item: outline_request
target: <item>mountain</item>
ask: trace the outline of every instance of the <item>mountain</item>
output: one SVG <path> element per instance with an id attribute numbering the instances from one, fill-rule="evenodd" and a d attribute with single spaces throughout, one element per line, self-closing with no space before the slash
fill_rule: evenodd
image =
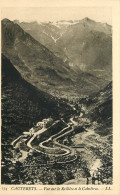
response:
<path id="1" fill-rule="evenodd" d="M 60 28 L 57 23 L 57 25 L 51 22 L 46 22 L 48 23 L 43 22 L 39 23 L 35 22 L 26 23 L 28 22 L 21 22 L 21 23 L 17 20 L 15 20 L 14 23 L 18 24 L 20 27 L 28 33 L 36 40 L 45 46 L 57 56 L 62 58 L 65 59 L 66 57 L 64 53 L 56 44 L 56 42 L 64 32 L 64 31 L 66 28 L 66 26 L 63 27 L 63 24 Z"/>
<path id="2" fill-rule="evenodd" d="M 54 92 L 56 87 L 58 89 L 71 84 L 74 77 L 74 71 L 71 72 L 69 66 L 56 56 L 44 46 L 38 42 L 31 36 L 22 29 L 18 24 L 14 24 L 14 23 L 7 19 L 2 20 L 2 51 L 3 53 L 11 62 L 21 74 L 24 79 L 25 79 L 33 85 L 36 86 L 40 89 L 44 89 L 49 92 L 51 92 L 51 88 Z"/>
<path id="3" fill-rule="evenodd" d="M 69 21 L 64 20 L 52 23 L 51 22 L 45 23 L 41 23 L 39 24 L 35 22 L 31 23 L 27 23 L 23 22 L 18 24 L 27 32 L 33 36 L 36 40 L 43 44 L 53 52 L 57 56 L 68 62 L 70 66 L 72 66 L 78 70 L 79 69 L 85 72 L 88 72 L 103 79 L 106 78 L 108 81 L 104 81 L 108 84 L 112 77 L 111 73 L 112 71 L 112 30 L 111 26 L 105 23 L 96 22 L 88 18 L 85 18 L 81 20 Z"/>
<path id="4" fill-rule="evenodd" d="M 96 94 L 96 96 L 92 96 L 90 100 L 90 103 L 88 107 L 88 112 L 90 117 L 92 121 L 96 121 L 98 124 L 97 129 L 96 127 L 96 132 L 100 134 L 101 135 L 108 135 L 112 134 L 112 82 L 110 82 L 105 88 Z"/>
<path id="5" fill-rule="evenodd" d="M 35 86 L 39 89 L 48 93 L 54 96 L 60 96 L 64 97 L 69 95 L 74 97 L 83 94 L 88 94 L 94 93 L 105 87 L 108 82 L 108 80 L 92 74 L 94 72 L 87 72 L 82 70 L 76 66 L 70 66 L 68 61 L 66 61 L 62 58 L 57 57 L 56 55 L 44 46 L 39 42 L 35 40 L 32 36 L 25 32 L 19 25 L 14 23 L 7 19 L 2 20 L 2 52 L 11 62 L 20 73 L 23 78 L 28 82 Z M 73 53 L 72 55 L 74 55 L 74 51 Z M 72 42 L 71 45 L 72 48 Z M 76 46 L 77 48 L 77 43 Z"/>
<path id="6" fill-rule="evenodd" d="M 102 23 L 97 23 L 89 19 L 85 18 L 74 25 L 69 25 L 67 29 L 63 35 L 61 36 L 57 42 L 57 45 L 64 50 L 65 54 L 68 58 L 70 62 L 70 66 L 71 65 L 81 69 L 80 70 L 91 73 L 96 76 L 98 76 L 104 79 L 105 77 L 110 81 L 111 81 L 112 63 L 112 40 L 110 31 L 110 27 L 108 25 L 100 24 Z"/>
<path id="7" fill-rule="evenodd" d="M 94 30 L 98 31 L 103 32 L 111 36 L 111 26 L 106 23 L 96 22 L 95 21 L 90 19 L 91 18 L 85 17 L 84 19 L 80 20 L 66 20 L 68 21 L 64 20 L 59 21 L 52 23 L 55 25 L 59 27 L 63 25 L 64 27 L 66 24 L 66 28 L 68 26 L 70 26 L 82 23 L 87 23 L 92 30 Z"/>
<path id="8" fill-rule="evenodd" d="M 40 121 L 44 118 L 49 117 L 56 118 L 58 119 L 62 113 L 66 114 L 67 108 L 70 112 L 71 109 L 64 103 L 60 102 L 56 99 L 50 95 L 37 89 L 37 88 L 33 86 L 22 78 L 20 74 L 17 70 L 12 64 L 9 59 L 7 59 L 3 54 L 2 59 L 2 143 L 8 142 L 19 136 L 23 131 L 28 131 L 28 129 L 32 127 L 36 122 Z"/>

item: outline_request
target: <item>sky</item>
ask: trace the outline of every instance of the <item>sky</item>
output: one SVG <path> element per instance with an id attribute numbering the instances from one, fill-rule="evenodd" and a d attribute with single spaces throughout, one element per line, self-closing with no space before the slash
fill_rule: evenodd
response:
<path id="1" fill-rule="evenodd" d="M 107 7 L 47 7 L 25 8 L 12 8 L 8 7 L 10 8 L 2 8 L 1 13 L 2 19 L 5 18 L 7 18 L 13 21 L 14 20 L 16 19 L 22 22 L 23 21 L 29 22 L 34 21 L 40 22 L 51 21 L 56 22 L 54 21 L 65 20 L 80 20 L 86 17 L 87 17 L 98 22 L 107 23 L 111 25 L 112 25 L 112 13 L 111 8 Z"/>

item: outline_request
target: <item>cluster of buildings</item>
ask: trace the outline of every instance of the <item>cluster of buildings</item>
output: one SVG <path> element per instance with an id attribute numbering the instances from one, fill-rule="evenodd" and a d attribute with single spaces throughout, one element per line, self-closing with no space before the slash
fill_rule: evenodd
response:
<path id="1" fill-rule="evenodd" d="M 51 126 L 53 122 L 53 119 L 51 118 L 46 118 L 48 119 L 44 119 L 36 124 L 36 125 L 29 130 L 29 132 L 24 132 L 25 135 L 31 135 L 38 131 L 39 130 L 43 128 L 47 128 Z"/>
<path id="2" fill-rule="evenodd" d="M 31 129 L 28 131 L 32 134 L 43 128 L 47 128 L 50 127 L 51 124 L 52 126 L 53 120 L 52 118 L 47 118 L 49 119 L 44 119 L 36 124 L 36 126 L 31 128 Z"/>
<path id="3" fill-rule="evenodd" d="M 36 127 L 47 128 L 53 123 L 53 119 L 51 118 L 47 118 L 49 119 L 43 119 L 40 123 L 39 121 L 36 125 Z"/>

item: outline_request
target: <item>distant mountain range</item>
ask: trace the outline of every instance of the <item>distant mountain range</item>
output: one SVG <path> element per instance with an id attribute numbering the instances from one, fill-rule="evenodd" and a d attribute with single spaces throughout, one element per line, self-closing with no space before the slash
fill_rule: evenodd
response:
<path id="1" fill-rule="evenodd" d="M 23 78 L 30 83 L 35 86 L 39 89 L 49 93 L 55 96 L 73 95 L 74 96 L 82 94 L 88 94 L 94 93 L 105 87 L 111 80 L 112 66 L 112 49 L 111 26 L 93 21 L 88 18 L 78 21 L 62 21 L 54 23 L 41 23 L 39 24 L 36 22 L 29 23 L 16 21 L 13 22 L 5 18 L 2 22 L 2 50 L 3 54 L 7 57 L 20 73 Z"/>
<path id="2" fill-rule="evenodd" d="M 84 18 L 83 20 L 67 21 L 64 20 L 53 23 L 42 23 L 38 24 L 37 22 L 29 23 L 22 22 L 22 23 L 17 22 L 24 30 L 30 34 L 38 41 L 44 45 L 49 49 L 57 56 L 61 57 L 64 61 L 68 61 L 69 65 L 79 68 L 83 71 L 90 72 L 96 76 L 100 76 L 104 78 L 104 76 L 107 76 L 107 79 L 111 80 L 111 75 L 112 53 L 112 30 L 111 26 L 105 23 L 96 22 L 88 18 Z"/>

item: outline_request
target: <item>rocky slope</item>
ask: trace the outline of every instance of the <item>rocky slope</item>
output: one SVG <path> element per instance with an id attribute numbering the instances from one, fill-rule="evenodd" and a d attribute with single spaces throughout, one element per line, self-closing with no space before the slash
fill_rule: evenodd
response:
<path id="1" fill-rule="evenodd" d="M 14 23 L 7 19 L 2 20 L 2 51 L 4 55 L 8 58 L 20 73 L 24 79 L 30 83 L 38 88 L 55 96 L 73 95 L 75 96 L 81 94 L 90 94 L 98 91 L 106 85 L 106 81 L 96 76 L 91 74 L 83 71 L 77 68 L 69 66 L 68 62 L 64 62 L 64 60 L 58 57 L 52 52 L 36 40 L 30 35 L 23 30 L 19 25 Z"/>
<path id="2" fill-rule="evenodd" d="M 105 88 L 98 93 L 97 94 L 95 97 L 91 97 L 93 98 L 89 101 L 91 102 L 88 108 L 89 115 L 92 120 L 92 121 L 96 121 L 98 124 L 95 130 L 95 131 L 101 135 L 111 135 L 112 133 L 112 82 L 110 82 Z"/>
<path id="3" fill-rule="evenodd" d="M 37 88 L 33 86 L 22 78 L 20 74 L 7 58 L 4 55 L 2 58 L 2 143 L 7 142 L 9 142 L 20 135 L 22 132 L 27 130 L 31 127 L 37 122 L 44 118 L 48 117 L 59 118 L 59 115 L 63 113 L 64 115 L 68 109 L 70 112 L 71 108 L 56 99 L 50 95 L 37 89 Z"/>
<path id="4" fill-rule="evenodd" d="M 33 22 L 35 23 L 27 23 L 23 22 L 21 23 L 17 22 L 25 31 L 29 33 L 38 41 L 43 44 L 48 48 L 57 56 L 58 56 L 69 63 L 69 65 L 86 72 L 89 72 L 93 74 L 103 78 L 106 77 L 106 79 L 110 81 L 111 80 L 112 58 L 112 30 L 111 26 L 105 23 L 96 22 L 88 18 L 84 18 L 83 20 L 73 21 L 59 21 L 55 23 L 40 23 L 40 24 Z"/>
<path id="5" fill-rule="evenodd" d="M 22 77 L 32 84 L 38 87 L 39 88 L 48 90 L 48 91 L 52 89 L 57 86 L 58 88 L 62 86 L 63 85 L 67 85 L 71 83 L 72 83 L 71 74 L 69 66 L 62 61 L 62 60 L 58 58 L 50 51 L 44 46 L 38 42 L 27 33 L 23 31 L 23 30 L 19 25 L 15 24 L 9 20 L 5 19 L 2 22 L 2 51 L 5 56 L 9 59 L 10 59 L 13 64 L 20 73 L 21 73 Z M 73 78 L 74 76 L 74 72 L 72 77 Z"/>

